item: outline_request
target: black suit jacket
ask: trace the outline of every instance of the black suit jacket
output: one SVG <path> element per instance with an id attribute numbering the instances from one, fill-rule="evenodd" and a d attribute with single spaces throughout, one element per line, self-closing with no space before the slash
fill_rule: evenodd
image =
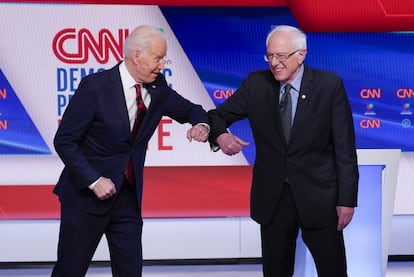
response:
<path id="1" fill-rule="evenodd" d="M 358 172 L 353 121 L 350 105 L 341 79 L 332 73 L 309 68 L 305 66 L 298 102 L 289 144 L 284 140 L 278 106 L 280 83 L 275 80 L 270 70 L 252 72 L 232 96 L 216 109 L 209 111 L 211 127 L 210 139 L 213 141 L 235 121 L 245 118 L 249 121 L 255 141 L 256 151 L 251 191 L 251 215 L 259 224 L 267 224 L 276 206 L 286 178 L 288 178 L 299 215 L 303 224 L 307 227 L 320 227 L 337 222 L 336 206 L 346 206 L 353 207 L 357 205 Z"/>
<path id="2" fill-rule="evenodd" d="M 178 94 L 168 86 L 164 77 L 160 74 L 154 82 L 145 85 L 151 96 L 151 102 L 136 138 L 132 142 L 129 120 L 119 70 L 119 64 L 111 69 L 85 77 L 80 83 L 65 112 L 54 139 L 55 149 L 65 165 L 62 173 L 54 191 L 58 196 L 61 202 L 78 207 L 97 214 L 104 213 L 109 210 L 116 196 L 105 200 L 99 200 L 88 187 L 101 176 L 109 178 L 115 183 L 117 192 L 119 192 L 128 160 L 132 157 L 136 179 L 136 185 L 139 202 L 137 206 L 142 204 L 143 169 L 146 154 L 147 144 L 154 132 L 162 116 L 168 116 L 180 123 L 188 122 L 194 125 L 198 123 L 209 123 L 207 114 L 200 105 L 195 105 Z"/>

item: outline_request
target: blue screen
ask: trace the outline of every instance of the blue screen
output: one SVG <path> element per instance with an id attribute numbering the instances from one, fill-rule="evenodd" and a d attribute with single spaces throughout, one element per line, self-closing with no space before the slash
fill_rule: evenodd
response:
<path id="1" fill-rule="evenodd" d="M 414 57 L 412 48 L 414 44 L 414 33 L 307 33 L 308 53 L 305 62 L 308 66 L 332 71 L 342 77 L 353 111 L 357 148 L 362 149 L 402 149 L 402 151 L 414 151 L 414 145 L 412 105 L 414 91 L 410 86 L 414 77 Z M 273 26 L 283 24 L 298 26 L 289 9 L 278 7 L 221 8 L 177 7 L 162 7 L 161 9 L 213 101 L 217 106 L 225 101 L 226 97 L 237 89 L 249 72 L 269 68 L 262 57 L 266 50 L 265 41 L 266 36 Z M 233 133 L 254 144 L 248 123 L 245 119 L 229 127 Z M 254 147 L 247 147 L 243 151 L 250 164 L 254 161 Z"/>

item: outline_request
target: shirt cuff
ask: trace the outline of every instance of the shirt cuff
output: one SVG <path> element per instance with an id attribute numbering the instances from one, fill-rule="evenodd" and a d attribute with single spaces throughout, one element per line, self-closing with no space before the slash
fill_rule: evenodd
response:
<path id="1" fill-rule="evenodd" d="M 210 130 L 210 126 L 206 123 L 198 123 L 197 126 L 201 126 L 205 127 L 208 131 L 209 134 Z"/>
<path id="2" fill-rule="evenodd" d="M 99 178 L 94 182 L 90 185 L 88 186 L 90 190 L 94 190 L 93 189 L 98 182 L 101 178 L 102 177 Z"/>

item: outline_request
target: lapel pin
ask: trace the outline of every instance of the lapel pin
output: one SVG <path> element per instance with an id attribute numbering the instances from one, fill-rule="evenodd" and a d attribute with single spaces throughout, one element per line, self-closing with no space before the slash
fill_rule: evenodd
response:
<path id="1" fill-rule="evenodd" d="M 302 100 L 306 99 L 306 95 L 304 94 L 302 94 L 301 97 L 301 99 L 304 99 Z"/>

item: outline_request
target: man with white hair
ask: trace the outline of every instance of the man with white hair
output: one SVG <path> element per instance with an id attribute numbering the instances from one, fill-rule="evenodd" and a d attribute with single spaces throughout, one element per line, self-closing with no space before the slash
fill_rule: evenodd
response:
<path id="1" fill-rule="evenodd" d="M 168 116 L 180 123 L 189 123 L 193 125 L 187 132 L 187 139 L 205 142 L 208 137 L 209 127 L 207 114 L 200 105 L 193 104 L 169 87 L 161 72 L 164 67 L 167 45 L 163 33 L 158 29 L 151 26 L 140 26 L 131 32 L 124 44 L 124 60 L 111 69 L 87 76 L 81 81 L 66 110 L 54 139 L 55 150 L 66 165 L 53 192 L 59 196 L 61 207 L 61 220 L 57 260 L 51 276 L 84 277 L 97 246 L 104 233 L 108 242 L 113 276 L 122 277 L 138 277 L 142 275 L 142 252 L 141 239 L 143 222 L 141 213 L 143 182 L 143 170 L 148 143 L 163 116 Z"/>
<path id="2" fill-rule="evenodd" d="M 256 157 L 254 165 L 251 192 L 251 216 L 261 227 L 263 270 L 265 277 L 289 277 L 293 276 L 296 244 L 299 228 L 302 232 L 302 238 L 309 249 L 315 261 L 317 272 L 320 277 L 347 277 L 347 271 L 344 241 L 342 231 L 351 221 L 357 201 L 358 179 L 359 179 L 352 112 L 341 78 L 330 72 L 310 68 L 303 63 L 307 52 L 306 35 L 295 27 L 283 25 L 275 28 L 268 35 L 266 41 L 267 52 L 264 57 L 270 69 L 250 73 L 246 79 L 232 96 L 214 110 L 209 111 L 211 128 L 210 139 L 213 149 L 220 148 L 226 155 L 233 155 L 240 152 L 248 144 L 238 137 L 227 132 L 227 128 L 234 122 L 245 118 L 249 120 L 256 146 Z"/>

